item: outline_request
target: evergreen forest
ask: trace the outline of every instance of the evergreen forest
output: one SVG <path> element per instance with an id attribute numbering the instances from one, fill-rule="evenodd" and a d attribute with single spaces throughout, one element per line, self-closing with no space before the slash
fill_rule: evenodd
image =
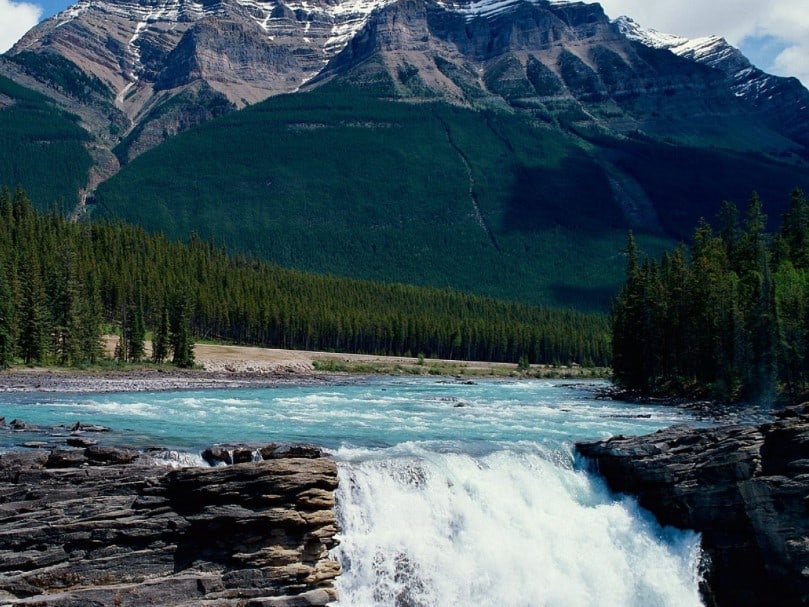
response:
<path id="1" fill-rule="evenodd" d="M 767 402 L 780 392 L 794 396 L 805 391 L 809 382 L 809 206 L 803 192 L 795 189 L 778 231 L 768 234 L 761 199 L 754 193 L 742 217 L 734 203 L 724 202 L 713 226 L 702 220 L 695 229 L 691 245 L 663 255 L 660 261 L 640 259 L 632 233 L 628 237 L 626 280 L 612 310 L 614 378 L 620 386 L 645 394 L 665 394 L 704 395 L 732 400 L 745 399 Z"/>
<path id="2" fill-rule="evenodd" d="M 194 235 L 184 244 L 118 221 L 72 223 L 57 210 L 38 212 L 23 190 L 0 192 L 0 366 L 16 363 L 80 366 L 96 363 L 102 356 L 101 335 L 112 328 L 121 336 L 115 355 L 118 360 L 139 361 L 145 358 L 144 340 L 151 331 L 154 362 L 171 361 L 180 366 L 193 366 L 193 342 L 200 339 L 284 348 L 435 357 L 463 360 L 606 365 L 610 358 L 609 320 L 603 315 L 551 309 L 469 295 L 450 290 L 389 284 L 303 273 L 243 255 L 234 256 Z"/>

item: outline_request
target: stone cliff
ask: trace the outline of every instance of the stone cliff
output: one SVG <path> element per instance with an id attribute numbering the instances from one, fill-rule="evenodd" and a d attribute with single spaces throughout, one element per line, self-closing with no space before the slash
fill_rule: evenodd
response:
<path id="1" fill-rule="evenodd" d="M 137 452 L 93 445 L 84 449 L 55 449 L 0 455 L 0 604 L 50 606 L 159 606 L 276 607 L 323 605 L 337 598 L 331 582 L 339 573 L 340 565 L 327 556 L 337 530 L 333 493 L 338 483 L 336 464 L 312 449 L 293 449 L 266 455 L 271 459 L 219 467 L 170 469 Z"/>
<path id="2" fill-rule="evenodd" d="M 592 460 L 613 490 L 637 495 L 641 505 L 653 512 L 662 524 L 695 530 L 701 533 L 706 572 L 702 590 L 707 604 L 738 607 L 765 605 L 809 605 L 809 403 L 780 413 L 776 421 L 758 426 L 729 426 L 706 429 L 677 426 L 643 437 L 615 437 L 609 440 L 577 444 L 579 452 Z"/>

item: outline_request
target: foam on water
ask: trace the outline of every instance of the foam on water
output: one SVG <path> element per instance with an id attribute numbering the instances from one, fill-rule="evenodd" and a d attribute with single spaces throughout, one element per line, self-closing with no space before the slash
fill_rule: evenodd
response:
<path id="1" fill-rule="evenodd" d="M 341 544 L 334 553 L 345 569 L 338 581 L 341 598 L 337 604 L 355 607 L 378 606 L 437 607 L 459 605 L 527 607 L 558 606 L 682 606 L 701 605 L 697 590 L 699 543 L 697 534 L 660 528 L 631 500 L 612 497 L 600 482 L 573 466 L 571 454 L 524 448 L 497 451 L 481 457 L 433 451 L 428 447 L 413 444 L 386 451 L 340 450 L 336 455 L 340 462 L 339 515 L 342 528 Z"/>
<path id="2" fill-rule="evenodd" d="M 699 538 L 692 533 L 662 529 L 632 500 L 611 495 L 599 480 L 574 463 L 573 442 L 619 434 L 642 434 L 689 419 L 680 410 L 593 399 L 592 392 L 558 382 L 476 380 L 472 385 L 439 378 L 380 378 L 353 385 L 126 394 L 0 394 L 0 415 L 42 426 L 69 428 L 77 421 L 102 424 L 114 430 L 99 436 L 103 441 L 140 447 L 157 445 L 171 450 L 153 454 L 170 467 L 200 464 L 199 450 L 215 443 L 312 442 L 333 450 L 341 478 L 338 499 L 342 543 L 334 554 L 343 564 L 340 606 L 443 607 L 470 605 L 481 607 L 689 606 L 699 604 L 697 570 Z M 0 450 L 19 443 L 25 434 L 0 433 Z"/>

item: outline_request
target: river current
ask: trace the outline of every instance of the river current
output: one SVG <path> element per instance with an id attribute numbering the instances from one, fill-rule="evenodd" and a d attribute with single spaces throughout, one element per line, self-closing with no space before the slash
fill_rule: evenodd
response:
<path id="1" fill-rule="evenodd" d="M 394 607 L 577 607 L 596 606 L 679 607 L 699 605 L 699 535 L 659 526 L 632 498 L 612 494 L 574 453 L 573 442 L 622 434 L 643 434 L 689 419 L 679 409 L 597 400 L 591 387 L 555 381 L 476 380 L 472 383 L 436 378 L 374 378 L 356 383 L 258 389 L 84 395 L 44 393 L 0 394 L 0 415 L 44 426 L 71 425 L 77 421 L 108 426 L 114 431 L 102 436 L 106 442 L 143 447 L 158 445 L 178 451 L 178 460 L 199 461 L 198 450 L 215 443 L 310 442 L 327 448 L 339 464 L 340 486 L 337 493 L 341 544 L 334 552 L 345 572 L 338 580 L 339 607 L 389 606 Z M 21 441 L 21 435 L 5 435 L 3 440 Z"/>

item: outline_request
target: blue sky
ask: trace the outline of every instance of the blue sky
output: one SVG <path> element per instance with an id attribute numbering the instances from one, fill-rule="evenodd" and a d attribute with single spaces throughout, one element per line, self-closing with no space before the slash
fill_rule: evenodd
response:
<path id="1" fill-rule="evenodd" d="M 600 0 L 607 13 L 612 18 L 627 14 L 644 27 L 691 38 L 710 35 L 720 35 L 742 50 L 755 65 L 773 74 L 799 77 L 805 85 L 809 85 L 809 3 L 805 0 L 779 0 L 774 3 L 760 0 L 638 0 Z M 22 34 L 42 19 L 52 16 L 73 2 L 66 0 L 0 0 L 0 52 L 7 50 Z"/>
<path id="2" fill-rule="evenodd" d="M 809 85 L 809 2 L 805 0 L 778 0 L 774 2 L 759 0 L 651 0 L 601 0 L 602 5 L 609 16 L 613 18 L 623 15 L 630 16 L 643 27 L 691 38 L 713 35 L 719 35 L 738 48 L 757 66 L 773 74 L 799 77 L 805 85 Z"/>

